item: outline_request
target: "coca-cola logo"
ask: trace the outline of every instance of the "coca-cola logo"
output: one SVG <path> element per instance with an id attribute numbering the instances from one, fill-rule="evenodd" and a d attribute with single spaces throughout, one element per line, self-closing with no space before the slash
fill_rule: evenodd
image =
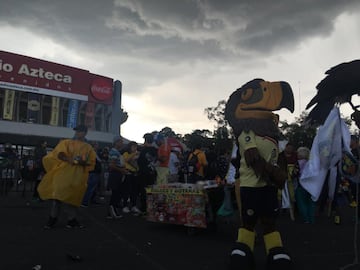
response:
<path id="1" fill-rule="evenodd" d="M 91 85 L 91 92 L 95 99 L 103 101 L 112 98 L 113 91 L 113 87 L 111 82 L 107 80 L 99 78 L 98 78 L 94 80 Z"/>

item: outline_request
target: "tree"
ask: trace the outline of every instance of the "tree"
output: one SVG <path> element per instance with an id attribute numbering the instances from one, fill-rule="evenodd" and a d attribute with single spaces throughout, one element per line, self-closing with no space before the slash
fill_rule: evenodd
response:
<path id="1" fill-rule="evenodd" d="M 195 130 L 190 134 L 185 134 L 184 138 L 184 142 L 188 148 L 193 149 L 198 145 L 202 145 L 201 146 L 206 148 L 210 148 L 212 145 L 213 138 L 210 136 L 212 135 L 210 131 L 206 129 L 202 130 Z"/>
<path id="2" fill-rule="evenodd" d="M 216 107 L 209 107 L 204 110 L 207 115 L 208 119 L 216 122 L 217 123 L 217 127 L 228 127 L 227 121 L 225 119 L 225 111 L 226 101 L 224 100 L 220 100 L 217 105 Z"/>
<path id="3" fill-rule="evenodd" d="M 218 129 L 214 131 L 214 150 L 217 154 L 228 151 L 232 151 L 231 150 L 233 146 L 233 141 L 232 137 L 229 133 L 229 132 L 228 128 L 224 127 L 219 127 Z"/>
<path id="4" fill-rule="evenodd" d="M 204 110 L 207 115 L 208 119 L 216 122 L 215 129 L 213 133 L 214 140 L 212 144 L 212 149 L 217 153 L 219 153 L 227 150 L 231 150 L 233 144 L 232 139 L 231 129 L 225 119 L 225 114 L 226 100 L 220 100 L 217 105 L 218 106 L 213 107 L 209 107 Z"/>

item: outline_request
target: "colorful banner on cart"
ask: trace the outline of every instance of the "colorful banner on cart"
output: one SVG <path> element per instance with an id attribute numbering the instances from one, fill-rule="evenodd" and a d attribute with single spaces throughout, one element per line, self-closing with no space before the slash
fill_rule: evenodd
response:
<path id="1" fill-rule="evenodd" d="M 3 119 L 10 120 L 12 120 L 13 116 L 14 109 L 15 95 L 15 91 L 11 90 L 5 90 L 4 104 L 3 113 Z"/>
<path id="2" fill-rule="evenodd" d="M 79 107 L 79 101 L 77 100 L 71 100 L 70 99 L 68 108 L 67 123 L 66 127 L 72 128 L 76 127 L 77 123 L 77 119 Z"/>
<path id="3" fill-rule="evenodd" d="M 154 222 L 176 224 L 192 227 L 205 228 L 207 227 L 206 218 L 206 196 L 203 192 L 196 194 L 189 192 L 184 192 L 180 189 L 167 189 L 162 192 L 156 192 L 154 193 L 147 189 L 147 220 Z"/>

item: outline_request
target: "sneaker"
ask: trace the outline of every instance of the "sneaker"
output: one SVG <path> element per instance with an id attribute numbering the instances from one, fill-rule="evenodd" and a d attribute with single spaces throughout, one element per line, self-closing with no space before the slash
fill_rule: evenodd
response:
<path id="1" fill-rule="evenodd" d="M 88 208 L 88 204 L 81 204 L 80 207 L 84 208 Z"/>
<path id="2" fill-rule="evenodd" d="M 130 210 L 127 206 L 123 208 L 122 211 L 124 213 L 129 213 L 130 211 Z"/>
<path id="3" fill-rule="evenodd" d="M 71 229 L 76 228 L 77 228 L 81 229 L 85 227 L 81 224 L 74 218 L 74 219 L 69 220 L 66 226 L 66 227 Z"/>
<path id="4" fill-rule="evenodd" d="M 52 217 L 50 216 L 47 223 L 44 227 L 44 229 L 50 229 L 54 227 L 57 221 L 57 218 Z"/>
<path id="5" fill-rule="evenodd" d="M 135 206 L 134 205 L 131 209 L 131 213 L 132 212 L 135 214 L 141 214 L 142 212 Z"/>
<path id="6" fill-rule="evenodd" d="M 122 218 L 122 215 L 118 214 L 117 210 L 116 209 L 113 205 L 110 205 L 109 208 L 109 214 L 107 218 L 117 219 Z"/>

